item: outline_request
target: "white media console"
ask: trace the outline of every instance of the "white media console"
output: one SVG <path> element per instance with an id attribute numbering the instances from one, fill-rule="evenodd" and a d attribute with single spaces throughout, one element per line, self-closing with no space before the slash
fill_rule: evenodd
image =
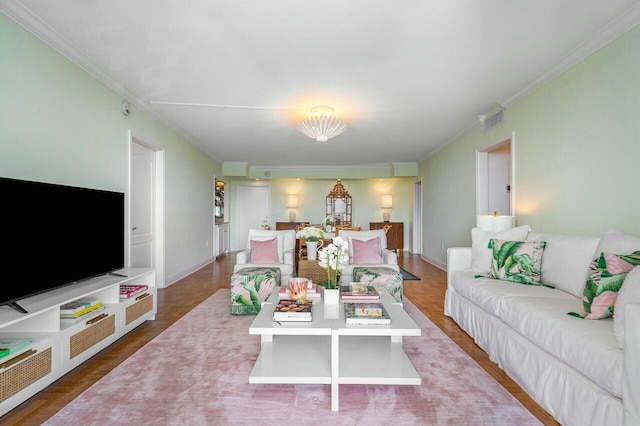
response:
<path id="1" fill-rule="evenodd" d="M 55 289 L 45 293 L 20 300 L 20 304 L 28 313 L 21 313 L 7 306 L 0 306 L 0 338 L 33 338 L 33 344 L 0 359 L 0 416 L 14 408 L 145 321 L 155 319 L 157 303 L 154 269 L 128 268 L 116 272 L 126 276 L 107 275 Z M 100 299 L 106 308 L 73 325 L 62 325 L 60 319 L 60 306 L 83 297 L 94 297 Z M 147 291 L 122 301 L 119 296 L 119 285 L 145 284 L 149 287 Z"/>

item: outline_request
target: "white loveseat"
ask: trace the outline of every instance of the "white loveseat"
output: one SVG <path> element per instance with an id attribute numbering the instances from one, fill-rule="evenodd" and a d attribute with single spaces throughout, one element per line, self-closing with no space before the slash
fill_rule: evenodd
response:
<path id="1" fill-rule="evenodd" d="M 582 291 L 587 277 L 589 264 L 600 250 L 611 252 L 629 249 L 640 241 L 637 237 L 626 237 L 615 231 L 609 231 L 601 238 L 536 233 L 528 232 L 527 241 L 547 241 L 542 260 L 541 281 L 556 288 L 520 284 L 477 276 L 479 272 L 471 270 L 472 257 L 478 257 L 477 248 L 449 248 L 447 262 L 448 284 L 445 300 L 445 314 L 455 320 L 495 362 L 539 404 L 563 425 L 640 425 L 640 303 L 630 303 L 625 305 L 623 318 L 618 319 L 624 327 L 624 349 L 620 348 L 614 336 L 614 319 L 587 320 L 570 316 L 568 312 L 580 312 Z"/>

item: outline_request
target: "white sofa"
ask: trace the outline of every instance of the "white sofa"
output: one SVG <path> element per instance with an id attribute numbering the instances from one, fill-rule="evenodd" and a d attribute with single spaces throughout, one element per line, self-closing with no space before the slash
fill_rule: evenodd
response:
<path id="1" fill-rule="evenodd" d="M 447 259 L 448 284 L 445 299 L 445 314 L 455 320 L 495 362 L 539 404 L 563 425 L 640 425 L 640 303 L 625 304 L 624 318 L 619 319 L 624 326 L 624 350 L 614 338 L 614 319 L 587 320 L 570 316 L 568 312 L 580 312 L 582 291 L 588 272 L 589 265 L 598 251 L 615 252 L 622 244 L 627 250 L 630 244 L 637 244 L 640 240 L 636 236 L 619 241 L 620 234 L 609 230 L 602 238 L 534 233 L 528 233 L 527 241 L 547 241 L 542 260 L 541 281 L 556 288 L 520 284 L 477 276 L 479 272 L 471 270 L 472 258 L 479 254 L 470 248 L 449 248 Z"/>
<path id="2" fill-rule="evenodd" d="M 380 230 L 358 231 L 349 231 L 345 230 L 339 232 L 338 236 L 343 238 L 348 244 L 349 250 L 349 256 L 347 260 L 343 265 L 340 277 L 340 283 L 347 284 L 353 281 L 353 271 L 354 267 L 387 267 L 399 272 L 399 268 L 397 260 L 397 255 L 395 251 L 387 249 L 387 240 L 385 231 L 381 229 Z M 382 264 L 358 264 L 354 263 L 354 252 L 353 239 L 365 241 L 376 237 L 380 238 L 380 253 L 382 260 Z"/>

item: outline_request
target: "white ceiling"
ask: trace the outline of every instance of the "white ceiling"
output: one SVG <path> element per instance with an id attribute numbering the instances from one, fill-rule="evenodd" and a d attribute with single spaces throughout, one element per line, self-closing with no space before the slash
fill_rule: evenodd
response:
<path id="1" fill-rule="evenodd" d="M 422 161 L 478 121 L 477 116 L 511 104 L 628 29 L 640 22 L 639 0 L 324 0 L 194 0 L 177 2 L 168 0 L 20 0 L 0 0 L 0 9 L 143 110 L 157 118 L 219 162 L 247 161 L 251 165 L 332 165 L 343 166 Z M 302 108 L 329 104 L 347 124 L 348 131 L 322 145 L 294 130 Z M 150 105 L 149 101 L 179 102 L 262 107 L 275 109 L 249 109 Z"/>

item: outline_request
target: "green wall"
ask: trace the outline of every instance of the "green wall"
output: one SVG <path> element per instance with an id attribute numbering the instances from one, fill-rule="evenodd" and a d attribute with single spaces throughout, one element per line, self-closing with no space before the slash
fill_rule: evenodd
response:
<path id="1" fill-rule="evenodd" d="M 486 133 L 478 126 L 419 166 L 423 185 L 423 256 L 441 265 L 446 264 L 446 247 L 470 245 L 470 230 L 475 224 L 475 166 L 476 150 L 487 147 L 514 135 L 512 146 L 514 154 L 514 185 L 512 191 L 516 220 L 519 225 L 528 224 L 535 230 L 547 232 L 598 236 L 609 227 L 640 236 L 640 29 L 636 27 L 536 91 L 504 111 L 504 124 Z"/>
<path id="2" fill-rule="evenodd" d="M 187 271 L 211 259 L 213 252 L 213 176 L 221 173 L 221 167 L 185 141 L 145 113 L 135 108 L 130 116 L 124 116 L 120 109 L 122 98 L 6 17 L 0 14 L 0 125 L 0 176 L 127 192 L 129 165 L 129 132 L 163 149 L 165 153 L 165 240 L 166 244 L 165 275 L 169 284 Z"/>

